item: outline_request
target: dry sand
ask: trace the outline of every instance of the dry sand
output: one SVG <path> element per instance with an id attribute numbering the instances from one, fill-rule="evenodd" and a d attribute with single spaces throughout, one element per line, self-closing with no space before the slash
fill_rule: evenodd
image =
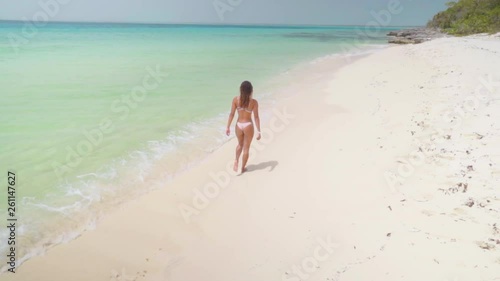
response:
<path id="1" fill-rule="evenodd" d="M 171 184 L 123 206 L 102 220 L 94 231 L 88 231 L 72 242 L 54 247 L 43 256 L 32 258 L 19 267 L 16 274 L 3 274 L 0 280 L 43 281 L 140 281 L 331 280 L 353 281 L 368 280 L 448 281 L 461 280 L 500 280 L 500 39 L 481 35 L 476 38 L 444 38 L 417 45 L 391 47 L 378 51 L 339 68 L 346 59 L 332 57 L 307 66 L 289 78 L 289 86 L 280 90 L 293 95 L 277 100 L 274 114 L 262 125 L 267 129 L 262 141 L 255 146 L 248 173 L 238 176 L 226 172 L 233 159 L 235 139 L 213 154 L 204 162 L 178 178 Z"/>

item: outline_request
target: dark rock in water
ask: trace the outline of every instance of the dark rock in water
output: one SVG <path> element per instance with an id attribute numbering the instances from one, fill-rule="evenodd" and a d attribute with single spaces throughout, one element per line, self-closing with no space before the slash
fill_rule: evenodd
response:
<path id="1" fill-rule="evenodd" d="M 436 38 L 447 37 L 449 35 L 444 34 L 439 31 L 435 29 L 421 28 L 417 28 L 413 29 L 404 30 L 396 31 L 391 31 L 386 35 L 390 37 L 387 41 L 392 44 L 419 44 Z"/>

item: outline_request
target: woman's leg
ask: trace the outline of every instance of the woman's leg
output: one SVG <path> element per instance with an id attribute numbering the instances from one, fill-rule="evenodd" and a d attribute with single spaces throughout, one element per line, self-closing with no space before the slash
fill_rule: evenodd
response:
<path id="1" fill-rule="evenodd" d="M 236 173 L 238 170 L 238 165 L 240 156 L 242 152 L 244 139 L 244 135 L 242 130 L 236 125 L 235 129 L 235 133 L 238 141 L 238 144 L 236 148 L 236 156 L 233 168 L 233 169 Z"/>
<path id="2" fill-rule="evenodd" d="M 249 156 L 249 151 L 250 147 L 254 134 L 254 129 L 253 124 L 248 126 L 243 130 L 244 135 L 243 136 L 243 151 L 242 168 L 242 172 L 243 174 L 246 170 L 246 166 Z"/>

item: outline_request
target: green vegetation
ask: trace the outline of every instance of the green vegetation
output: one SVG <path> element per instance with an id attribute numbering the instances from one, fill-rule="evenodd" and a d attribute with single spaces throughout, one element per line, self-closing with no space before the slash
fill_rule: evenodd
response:
<path id="1" fill-rule="evenodd" d="M 500 32 L 500 0 L 460 0 L 457 2 L 451 2 L 447 3 L 448 9 L 435 15 L 433 19 L 428 23 L 428 27 L 433 28 L 438 28 L 445 32 L 456 35 L 465 35 L 479 33 L 493 33 Z"/>

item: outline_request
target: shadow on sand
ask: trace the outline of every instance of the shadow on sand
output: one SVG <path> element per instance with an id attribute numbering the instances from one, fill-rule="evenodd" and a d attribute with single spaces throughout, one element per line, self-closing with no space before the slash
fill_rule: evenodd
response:
<path id="1" fill-rule="evenodd" d="M 272 172 L 279 163 L 277 162 L 279 161 L 266 161 L 268 162 L 264 162 L 254 165 L 249 165 L 245 168 L 247 168 L 246 172 L 251 172 L 260 170 L 264 170 L 268 168 L 269 168 L 268 172 Z"/>

